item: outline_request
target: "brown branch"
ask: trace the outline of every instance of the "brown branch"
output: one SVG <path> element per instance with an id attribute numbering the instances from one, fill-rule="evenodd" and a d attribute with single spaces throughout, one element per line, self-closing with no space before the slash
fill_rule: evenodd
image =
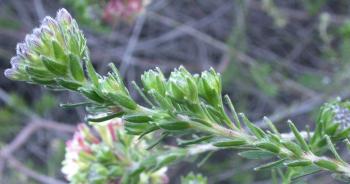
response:
<path id="1" fill-rule="evenodd" d="M 44 184 L 65 184 L 67 183 L 41 174 L 29 168 L 24 165 L 14 157 L 10 155 L 9 154 L 6 158 L 8 163 L 9 163 L 9 166 L 28 177 L 29 177 Z"/>
<path id="2" fill-rule="evenodd" d="M 21 131 L 15 138 L 11 143 L 6 146 L 0 151 L 1 155 L 6 157 L 7 155 L 11 155 L 11 154 L 22 146 L 29 138 L 32 134 L 41 129 L 55 130 L 58 131 L 62 132 L 73 133 L 75 129 L 75 127 L 74 126 L 56 122 L 48 120 L 40 119 L 36 118 L 24 128 Z"/>
<path id="3" fill-rule="evenodd" d="M 35 118 L 22 129 L 18 134 L 13 141 L 4 147 L 0 151 L 0 158 L 1 156 L 0 165 L 0 176 L 2 173 L 2 171 L 6 162 L 8 162 L 9 166 L 25 175 L 42 183 L 51 184 L 64 184 L 64 182 L 55 179 L 41 174 L 34 171 L 24 165 L 13 156 L 14 152 L 17 150 L 28 141 L 31 135 L 40 130 L 43 129 L 53 130 L 61 132 L 72 133 L 74 132 L 75 128 L 74 126 L 43 119 Z"/>
<path id="4" fill-rule="evenodd" d="M 232 52 L 233 50 L 227 46 L 227 44 L 209 35 L 198 30 L 197 29 L 185 24 L 183 24 L 175 20 L 170 18 L 153 12 L 149 12 L 148 15 L 149 17 L 157 20 L 169 26 L 175 27 L 179 30 L 188 34 L 220 50 L 221 50 L 226 53 L 228 52 Z M 252 65 L 256 63 L 254 59 L 242 52 L 237 51 L 239 50 L 234 50 L 236 55 L 239 60 L 247 64 Z"/>

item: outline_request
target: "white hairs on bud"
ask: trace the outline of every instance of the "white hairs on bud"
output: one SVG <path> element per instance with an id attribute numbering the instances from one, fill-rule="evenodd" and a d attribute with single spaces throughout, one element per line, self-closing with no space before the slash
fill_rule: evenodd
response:
<path id="1" fill-rule="evenodd" d="M 56 20 L 49 16 L 47 16 L 43 19 L 42 24 L 43 26 L 47 26 L 53 29 L 58 28 L 58 24 Z"/>
<path id="2" fill-rule="evenodd" d="M 8 68 L 10 69 L 6 69 L 4 72 L 5 77 L 9 79 L 13 79 L 14 78 L 16 74 L 16 70 L 12 68 Z"/>
<path id="3" fill-rule="evenodd" d="M 16 53 L 19 54 L 23 54 L 21 55 L 26 54 L 24 53 L 28 50 L 26 44 L 24 43 L 18 43 L 16 47 Z"/>
<path id="4" fill-rule="evenodd" d="M 71 23 L 73 18 L 71 16 L 67 10 L 63 8 L 59 10 L 58 11 L 56 16 L 56 20 L 59 22 L 64 22 Z"/>
<path id="5" fill-rule="evenodd" d="M 41 36 L 45 36 L 43 35 L 47 34 L 51 36 L 54 36 L 54 34 L 49 28 L 49 27 L 42 25 L 40 28 Z"/>
<path id="6" fill-rule="evenodd" d="M 41 37 L 40 36 L 41 33 L 40 28 L 34 28 L 33 31 L 33 35 L 37 37 Z"/>
<path id="7" fill-rule="evenodd" d="M 10 62 L 13 68 L 17 68 L 19 65 L 21 61 L 19 57 L 17 56 L 13 56 L 15 57 L 12 57 Z"/>
<path id="8" fill-rule="evenodd" d="M 334 116 L 334 120 L 340 124 L 343 129 L 347 129 L 346 128 L 350 127 L 350 110 L 345 107 L 342 107 L 338 105 L 336 105 L 332 107 L 335 114 Z"/>

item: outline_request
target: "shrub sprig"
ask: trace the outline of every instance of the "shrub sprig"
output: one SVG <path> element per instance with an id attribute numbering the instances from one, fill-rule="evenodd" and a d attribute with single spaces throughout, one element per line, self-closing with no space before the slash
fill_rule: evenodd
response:
<path id="1" fill-rule="evenodd" d="M 234 148 L 244 151 L 239 154 L 246 158 L 258 158 L 262 155 L 276 158 L 272 162 L 259 166 L 256 170 L 269 168 L 286 169 L 286 176 L 282 178 L 285 183 L 290 183 L 293 178 L 299 177 L 298 173 L 306 174 L 310 171 L 326 170 L 337 175 L 342 178 L 350 178 L 350 165 L 343 160 L 337 151 L 336 146 L 337 142 L 347 139 L 350 133 L 349 122 L 349 102 L 337 101 L 325 104 L 321 109 L 314 132 L 301 133 L 292 121 L 288 122 L 292 136 L 292 140 L 279 132 L 272 122 L 265 118 L 266 123 L 270 125 L 270 130 L 263 130 L 250 121 L 243 113 L 237 114 L 233 104 L 227 94 L 223 99 L 220 74 L 211 69 L 200 74 L 191 74 L 182 66 L 172 72 L 168 78 L 158 69 L 146 71 L 141 77 L 142 87 L 139 87 L 134 81 L 135 88 L 150 106 L 142 106 L 133 100 L 123 82 L 116 67 L 111 63 L 111 72 L 103 76 L 96 72 L 89 58 L 85 38 L 74 20 L 65 9 L 58 11 L 56 19 L 47 17 L 40 28 L 34 30 L 33 34 L 27 36 L 25 42 L 17 45 L 17 55 L 11 59 L 12 68 L 5 71 L 5 75 L 10 79 L 43 85 L 53 88 L 67 89 L 77 92 L 86 97 L 87 101 L 77 105 L 85 105 L 89 113 L 88 121 L 97 123 L 118 117 L 125 121 L 125 129 L 128 133 L 142 137 L 156 131 L 162 132 L 162 138 L 170 135 L 179 137 L 183 135 L 194 134 L 198 135 L 196 138 L 180 142 L 187 147 L 166 157 L 165 162 L 146 162 L 157 164 L 161 166 L 166 165 L 188 153 L 197 152 L 193 149 L 196 144 L 209 145 L 210 148 L 221 149 Z M 326 152 L 332 153 L 334 157 L 326 157 Z M 159 155 L 155 160 L 164 159 L 164 155 Z M 230 111 L 231 117 L 226 111 L 226 105 Z"/>

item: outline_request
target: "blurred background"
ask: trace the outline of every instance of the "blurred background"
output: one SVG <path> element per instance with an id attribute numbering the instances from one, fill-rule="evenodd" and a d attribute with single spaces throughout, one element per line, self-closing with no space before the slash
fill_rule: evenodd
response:
<path id="1" fill-rule="evenodd" d="M 8 154 L 0 154 L 0 183 L 43 183 L 57 184 L 66 182 L 60 171 L 61 163 L 64 156 L 65 141 L 71 137 L 77 123 L 83 122 L 85 115 L 84 109 L 65 109 L 59 107 L 59 103 L 76 102 L 80 100 L 77 94 L 48 90 L 32 85 L 8 80 L 2 74 L 5 69 L 10 67 L 10 58 L 15 55 L 16 44 L 24 40 L 25 35 L 40 25 L 40 21 L 47 15 L 54 16 L 59 8 L 64 7 L 72 13 L 87 38 L 91 56 L 94 65 L 100 73 L 107 73 L 108 63 L 113 62 L 119 67 L 127 85 L 131 86 L 131 81 L 139 81 L 141 75 L 145 70 L 158 67 L 168 74 L 173 68 L 183 65 L 194 74 L 213 67 L 222 74 L 224 93 L 230 95 L 239 112 L 244 112 L 261 127 L 266 127 L 261 121 L 263 116 L 267 116 L 282 130 L 287 131 L 286 119 L 292 119 L 300 127 L 313 127 L 317 111 L 321 104 L 337 97 L 348 98 L 350 93 L 350 1 L 344 0 L 195 0 L 155 0 L 148 2 L 146 7 L 136 7 L 132 4 L 140 0 L 129 0 L 130 6 L 121 7 L 116 4 L 119 0 L 0 0 L 0 148 Z M 173 165 L 168 173 L 171 183 L 178 183 L 180 175 L 191 170 L 200 172 L 209 177 L 209 183 L 270 184 L 270 171 L 253 172 L 253 168 L 264 161 L 249 160 L 238 157 L 235 151 L 218 151 L 202 167 L 190 160 Z M 298 183 L 336 183 L 326 171 L 315 175 L 304 177 Z M 134 97 L 139 98 L 135 92 L 131 90 Z"/>

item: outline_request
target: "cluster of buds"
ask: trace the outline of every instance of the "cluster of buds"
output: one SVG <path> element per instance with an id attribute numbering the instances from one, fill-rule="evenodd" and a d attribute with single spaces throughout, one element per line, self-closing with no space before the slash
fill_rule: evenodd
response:
<path id="1" fill-rule="evenodd" d="M 59 84 L 68 88 L 75 89 L 79 87 L 85 80 L 82 64 L 83 61 L 88 59 L 88 50 L 86 45 L 86 41 L 76 22 L 64 8 L 58 11 L 55 19 L 48 16 L 44 18 L 40 27 L 34 29 L 32 34 L 27 35 L 24 42 L 17 45 L 17 55 L 12 58 L 11 61 L 12 68 L 5 70 L 5 76 L 13 80 L 18 80 L 41 84 L 54 86 Z"/>
<path id="2" fill-rule="evenodd" d="M 200 102 L 199 97 L 207 101 L 207 103 L 215 107 L 220 103 L 219 99 L 221 98 L 221 78 L 219 73 L 217 73 L 212 69 L 204 72 L 200 75 L 193 75 L 186 70 L 183 66 L 178 67 L 180 68 L 174 70 L 167 81 L 164 76 L 159 69 L 155 70 L 151 70 L 144 73 L 141 78 L 144 88 L 147 93 L 157 93 L 157 95 L 168 98 L 176 103 L 186 103 L 195 104 Z"/>
<path id="3" fill-rule="evenodd" d="M 148 108 L 137 104 L 133 101 L 121 79 L 115 66 L 111 66 L 113 72 L 101 77 L 94 69 L 88 58 L 88 51 L 86 47 L 86 42 L 74 19 L 63 9 L 58 12 L 56 19 L 47 17 L 40 28 L 35 29 L 33 34 L 28 35 L 25 42 L 18 45 L 17 54 L 12 60 L 12 68 L 5 71 L 6 76 L 11 79 L 24 81 L 52 86 L 57 86 L 77 91 L 96 103 L 82 103 L 88 104 L 87 109 L 97 118 L 90 118 L 90 122 L 100 122 L 91 129 L 84 125 L 80 125 L 72 140 L 67 143 L 66 157 L 63 163 L 63 171 L 71 183 L 82 184 L 90 183 L 95 184 L 162 184 L 167 183 L 166 170 L 165 166 L 187 155 L 192 155 L 211 149 L 234 147 L 249 150 L 240 154 L 250 158 L 262 155 L 277 156 L 278 160 L 256 168 L 258 169 L 283 165 L 289 168 L 311 166 L 317 166 L 321 170 L 327 170 L 345 177 L 350 178 L 350 165 L 341 158 L 335 147 L 335 141 L 343 140 L 349 137 L 350 102 L 334 101 L 323 106 L 314 132 L 308 141 L 302 135 L 293 122 L 288 122 L 295 140 L 285 140 L 271 122 L 267 121 L 272 131 L 266 131 L 253 124 L 242 112 L 239 118 L 228 96 L 225 97 L 236 124 L 231 121 L 224 109 L 221 94 L 221 76 L 212 69 L 201 74 L 192 75 L 183 67 L 175 69 L 167 79 L 159 70 L 146 72 L 141 79 L 144 86 L 144 90 L 148 95 L 144 94 L 137 84 L 135 86 L 142 96 L 153 108 Z M 169 150 L 145 151 L 159 143 L 160 139 L 148 145 L 146 138 L 150 132 L 162 130 L 162 138 L 168 135 L 184 135 L 186 130 L 190 129 L 201 134 L 209 134 L 199 138 L 183 141 L 182 145 L 198 144 L 202 142 L 208 143 L 194 149 L 186 148 L 169 148 Z M 205 179 L 193 175 L 182 181 L 189 183 L 206 183 Z M 335 159 L 318 155 L 328 150 L 334 154 Z M 250 132 L 241 130 L 241 120 Z M 127 122 L 125 128 L 120 120 L 115 117 L 121 117 Z M 134 136 L 125 133 L 140 135 L 143 139 L 139 140 Z M 82 61 L 85 61 L 86 72 L 83 71 Z"/>
<path id="4" fill-rule="evenodd" d="M 108 22 L 110 23 L 114 23 L 119 21 L 120 20 L 129 21 L 142 12 L 147 5 L 149 4 L 149 0 L 110 0 L 107 4 L 104 10 L 103 19 Z"/>
<path id="5" fill-rule="evenodd" d="M 191 172 L 192 173 L 190 173 L 186 176 L 181 178 L 181 184 L 207 184 L 208 182 L 206 177 L 205 177 L 200 174 L 195 174 Z"/>
<path id="6" fill-rule="evenodd" d="M 66 153 L 62 171 L 71 183 L 81 184 L 94 183 L 92 184 L 109 183 L 135 183 L 146 184 L 150 183 L 159 184 L 163 184 L 167 183 L 166 170 L 166 166 L 154 171 L 140 173 L 138 177 L 134 176 L 130 177 L 128 172 L 139 165 L 149 154 L 146 150 L 147 145 L 145 140 L 137 140 L 135 137 L 127 135 L 123 129 L 123 125 L 121 119 L 113 119 L 94 126 L 94 130 L 83 124 L 79 124 L 72 140 L 67 141 Z"/>
<path id="7" fill-rule="evenodd" d="M 40 28 L 35 28 L 32 34 L 26 35 L 25 42 L 17 44 L 17 55 L 11 59 L 11 68 L 6 70 L 5 74 L 9 79 L 25 81 L 31 83 L 40 84 L 56 88 L 65 88 L 83 93 L 90 100 L 103 104 L 112 102 L 117 105 L 126 109 L 135 109 L 137 105 L 131 98 L 128 91 L 120 78 L 116 69 L 107 76 L 103 77 L 99 76 L 95 71 L 89 59 L 88 49 L 86 44 L 86 40 L 83 34 L 80 30 L 76 22 L 64 8 L 57 12 L 57 18 L 45 17 Z M 86 73 L 83 69 L 86 68 Z"/>
<path id="8" fill-rule="evenodd" d="M 221 78 L 220 74 L 211 69 L 209 71 L 205 71 L 200 74 L 192 74 L 181 65 L 179 68 L 174 70 L 170 75 L 169 78 L 165 78 L 161 71 L 158 69 L 145 72 L 141 77 L 145 93 L 152 97 L 153 100 L 163 109 L 173 111 L 181 111 L 185 108 L 202 120 L 213 120 L 219 123 L 225 123 L 229 124 L 229 121 L 223 109 L 223 103 L 221 93 L 222 89 L 221 84 Z M 187 128 L 189 127 L 182 122 L 180 128 Z M 184 116 L 180 119 L 187 120 Z M 165 115 L 160 117 L 164 119 Z M 219 118 L 214 118 L 219 115 Z"/>

